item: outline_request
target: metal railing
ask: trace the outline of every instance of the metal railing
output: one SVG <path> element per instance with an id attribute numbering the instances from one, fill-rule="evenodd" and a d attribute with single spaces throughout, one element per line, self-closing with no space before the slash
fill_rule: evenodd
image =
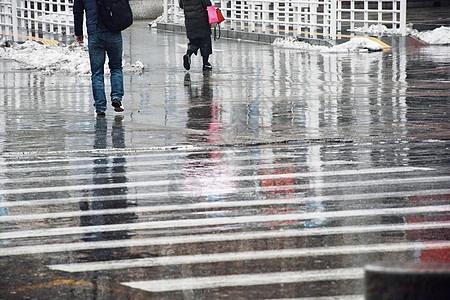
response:
<path id="1" fill-rule="evenodd" d="M 73 0 L 0 0 L 0 34 L 13 37 L 14 41 L 20 38 L 28 38 L 41 39 L 46 36 L 61 35 L 73 35 L 74 31 L 73 22 Z"/>
<path id="2" fill-rule="evenodd" d="M 231 30 L 268 34 L 298 36 L 298 37 L 334 40 L 343 32 L 357 28 L 367 29 L 371 26 L 385 26 L 402 35 L 406 35 L 406 0 L 240 0 L 217 0 L 212 2 L 221 9 L 226 19 L 225 26 Z M 73 17 L 72 12 L 73 0 L 0 0 L 0 34 L 14 37 L 17 40 L 22 34 L 34 37 L 41 38 L 47 35 L 73 35 Z M 164 11 L 163 18 L 165 22 L 183 23 L 184 15 L 178 4 L 178 0 L 164 0 Z"/>
<path id="3" fill-rule="evenodd" d="M 211 1 L 220 8 L 226 19 L 224 25 L 231 30 L 281 35 L 288 35 L 309 38 L 336 39 L 344 31 L 359 28 L 367 29 L 373 25 L 379 26 L 383 25 L 397 33 L 406 35 L 406 0 L 280 0 L 247 0 L 243 1 L 231 0 Z M 183 12 L 178 6 L 178 0 L 164 0 L 164 22 L 181 23 L 184 17 Z"/>

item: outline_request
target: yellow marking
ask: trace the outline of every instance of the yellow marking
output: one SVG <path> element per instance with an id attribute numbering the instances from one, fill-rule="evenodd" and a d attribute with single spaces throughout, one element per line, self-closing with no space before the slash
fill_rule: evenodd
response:
<path id="1" fill-rule="evenodd" d="M 28 39 L 29 40 L 33 40 L 41 43 L 45 45 L 58 45 L 59 43 L 58 41 L 54 40 L 49 40 L 41 38 L 19 34 L 17 36 L 20 38 Z M 7 35 L 5 31 L 2 31 L 3 36 L 4 35 Z M 13 35 L 14 34 L 10 32 L 9 35 L 10 36 L 12 37 Z"/>
<path id="2" fill-rule="evenodd" d="M 366 37 L 375 42 L 376 42 L 382 46 L 383 46 L 384 49 L 390 49 L 391 47 L 391 46 L 373 37 Z"/>
<path id="3" fill-rule="evenodd" d="M 59 279 L 47 283 L 37 284 L 39 285 L 21 287 L 14 290 L 14 292 L 21 292 L 29 290 L 33 290 L 38 289 L 50 287 L 64 285 L 83 285 L 94 286 L 92 283 L 84 281 L 77 281 L 69 279 L 65 280 L 66 279 Z"/>

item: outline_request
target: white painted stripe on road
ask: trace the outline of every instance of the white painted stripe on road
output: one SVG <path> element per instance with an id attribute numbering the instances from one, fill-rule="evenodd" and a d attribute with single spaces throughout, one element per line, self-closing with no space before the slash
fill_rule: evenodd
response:
<path id="1" fill-rule="evenodd" d="M 126 177 L 128 180 L 133 177 L 154 176 L 162 176 L 178 174 L 190 173 L 181 167 L 177 169 L 169 169 L 165 168 L 160 170 L 140 171 L 113 172 L 110 168 L 116 168 L 119 166 L 123 166 L 124 168 L 128 168 L 132 166 L 137 166 L 141 167 L 147 164 L 144 162 L 135 162 L 137 163 L 115 164 L 106 164 L 92 165 L 92 169 L 100 168 L 109 171 L 97 174 L 93 174 L 91 169 L 88 174 L 78 174 L 62 176 L 42 176 L 37 175 L 36 177 L 27 176 L 26 178 L 19 178 L 11 179 L 13 178 L 0 179 L 0 184 L 26 183 L 62 181 L 93 180 L 103 178 L 114 178 L 118 177 L 121 178 Z M 244 170 L 268 170 L 277 168 L 307 166 L 303 163 L 287 162 L 285 163 L 269 163 L 261 165 L 226 166 L 227 170 L 239 171 Z M 49 170 L 44 168 L 41 170 L 31 170 L 29 171 L 37 174 L 41 171 L 47 171 Z M 219 162 L 219 160 L 210 160 L 208 163 L 214 164 L 215 162 Z M 315 164 L 319 166 L 325 165 L 329 165 L 331 164 L 319 163 Z M 169 165 L 174 163 L 166 162 L 162 165 Z M 308 167 L 314 166 L 313 164 L 309 164 Z M 350 163 L 345 162 L 344 164 L 349 165 Z M 61 168 L 57 170 L 61 172 Z M 190 160 L 189 163 L 193 163 Z"/>
<path id="2" fill-rule="evenodd" d="M 352 170 L 331 171 L 304 173 L 269 174 L 265 175 L 237 176 L 231 176 L 221 179 L 221 181 L 251 181 L 268 179 L 291 178 L 306 178 L 320 176 L 341 176 L 358 175 L 381 174 L 434 170 L 429 168 L 403 167 L 399 167 L 397 168 L 364 169 Z M 99 184 L 81 185 L 70 185 L 35 188 L 29 188 L 13 189 L 9 190 L 5 189 L 0 191 L 0 195 L 35 193 L 54 192 L 65 192 L 77 190 L 106 189 L 104 188 L 126 188 L 150 186 L 166 186 L 173 184 L 174 180 L 157 180 L 153 181 L 132 182 L 120 183 Z M 188 185 L 193 184 L 194 185 L 199 182 L 199 178 L 186 178 L 183 182 Z M 213 178 L 202 178 L 201 183 L 213 183 L 217 181 L 217 178 L 211 177 Z"/>
<path id="3" fill-rule="evenodd" d="M 132 282 L 123 282 L 122 284 L 126 286 L 151 292 L 164 292 L 186 290 L 217 288 L 227 287 L 264 285 L 290 283 L 335 280 L 341 280 L 362 279 L 365 271 L 361 268 L 349 268 L 347 269 L 333 269 L 306 271 L 281 272 L 271 273 L 243 274 L 235 275 L 194 277 L 188 278 L 161 280 L 142 281 Z"/>
<path id="4" fill-rule="evenodd" d="M 434 189 L 430 190 L 406 191 L 361 194 L 335 195 L 296 198 L 290 199 L 236 201 L 228 202 L 216 202 L 212 201 L 189 204 L 151 206 L 157 211 L 171 211 L 201 209 L 224 207 L 251 206 L 274 204 L 294 204 L 306 202 L 345 201 L 361 200 L 385 198 L 420 196 L 430 196 L 450 194 L 450 189 Z M 82 202 L 107 201 L 122 201 L 125 199 L 128 201 L 148 200 L 154 198 L 160 200 L 165 197 L 169 197 L 168 192 L 153 192 L 149 193 L 142 193 L 121 195 L 96 196 L 61 198 L 53 198 L 37 200 L 17 201 L 10 201 L 0 202 L 0 207 L 35 206 L 70 204 Z M 241 188 L 237 191 L 240 193 L 251 191 L 270 190 L 270 187 L 250 187 L 248 188 Z M 193 192 L 181 191 L 170 192 L 170 196 L 182 196 Z M 199 193 L 199 196 L 207 194 Z"/>
<path id="5" fill-rule="evenodd" d="M 234 252 L 205 254 L 174 256 L 168 256 L 149 258 L 133 259 L 110 261 L 80 263 L 76 264 L 68 264 L 48 265 L 50 269 L 74 273 L 75 272 L 84 272 L 104 270 L 113 270 L 131 268 L 152 267 L 174 265 L 212 263 L 239 261 L 264 260 L 322 256 L 353 255 L 384 252 L 395 252 L 418 251 L 425 249 L 450 249 L 450 242 L 432 242 L 428 243 L 418 242 L 412 242 L 410 243 L 402 243 L 380 244 L 358 245 L 333 246 L 325 247 L 290 249 L 285 249 L 254 251 Z"/>
<path id="6" fill-rule="evenodd" d="M 288 204 L 304 204 L 314 202 L 314 197 L 305 197 L 301 198 L 287 199 L 234 201 L 232 202 L 204 202 L 184 205 L 150 206 L 144 206 L 97 210 L 75 211 L 48 213 L 17 215 L 8 215 L 1 218 L 5 221 L 13 221 L 36 220 L 42 219 L 71 218 L 85 216 L 132 213 L 145 213 L 163 211 L 172 211 L 189 210 L 209 208 L 222 208 L 260 206 Z M 327 188 L 382 185 L 388 184 L 383 180 L 377 181 L 347 182 L 342 185 L 337 184 L 326 184 Z M 429 179 L 434 182 L 434 178 L 423 178 L 411 179 L 398 180 L 404 183 L 420 183 L 428 182 Z M 397 180 L 391 180 L 387 183 L 389 184 L 399 184 Z M 327 197 L 334 201 L 343 201 L 338 198 L 334 198 L 331 196 Z M 448 180 L 438 178 L 436 182 Z M 323 201 L 323 197 L 319 197 L 320 201 Z M 289 186 L 289 188 L 294 188 L 297 186 Z M 125 195 L 121 200 L 126 200 Z M 83 199 L 84 203 L 89 200 Z M 242 193 L 242 189 L 238 190 Z"/>
<path id="7" fill-rule="evenodd" d="M 109 164 L 117 165 L 112 161 L 119 159 L 127 158 L 127 166 L 131 160 L 145 158 L 149 158 L 153 160 L 147 160 L 141 161 L 141 163 L 151 165 L 164 163 L 174 163 L 175 159 L 169 160 L 154 160 L 156 157 L 172 157 L 179 160 L 179 163 L 200 161 L 197 159 L 187 158 L 191 155 L 209 154 L 213 153 L 221 155 L 233 154 L 233 161 L 238 160 L 255 160 L 281 158 L 298 158 L 302 155 L 298 153 L 290 152 L 267 154 L 263 153 L 247 155 L 240 155 L 251 152 L 248 150 L 241 150 L 237 149 L 229 150 L 219 150 L 215 149 L 215 151 L 196 151 L 184 152 L 176 151 L 156 153 L 138 154 L 133 153 L 132 155 L 126 153 L 123 155 L 109 155 L 105 156 L 101 153 L 97 156 L 69 157 L 66 158 L 52 159 L 45 158 L 40 160 L 26 160 L 6 161 L 0 162 L 0 166 L 34 165 L 45 164 L 60 163 L 65 164 L 72 163 L 87 162 L 84 164 L 79 164 L 76 166 L 85 168 L 86 167 L 98 166 L 98 164 L 92 164 L 93 161 L 98 160 L 108 160 Z M 317 162 L 318 164 L 325 165 L 348 164 L 359 164 L 362 162 L 354 161 L 349 161 L 338 160 L 334 161 L 327 161 Z M 223 159 L 208 159 L 208 162 L 213 161 L 228 161 L 228 157 L 225 156 Z M 25 170 L 32 170 L 38 168 L 45 169 L 45 167 L 39 167 L 31 167 Z M 59 167 L 65 168 L 72 165 L 63 165 Z M 272 148 L 270 150 L 276 150 L 279 148 Z"/>
<path id="8" fill-rule="evenodd" d="M 23 167 L 25 168 L 15 167 L 11 169 L 8 169 L 8 173 L 20 173 L 31 172 L 38 173 L 42 171 L 47 172 L 51 170 L 62 171 L 74 170 L 79 171 L 83 169 L 88 169 L 90 171 L 96 168 L 110 168 L 123 166 L 129 168 L 133 167 L 152 166 L 182 165 L 186 163 L 194 163 L 200 161 L 204 162 L 204 160 L 182 158 L 184 159 L 176 158 L 169 160 L 161 160 L 139 161 L 131 161 L 130 157 L 117 157 L 112 159 L 109 157 L 92 157 L 89 164 L 71 164 L 55 166 Z M 258 160 L 258 161 L 265 160 L 270 160 L 284 158 L 296 158 L 296 156 L 287 154 L 273 155 L 263 154 L 265 155 L 255 156 L 250 155 L 233 157 L 233 161 Z M 226 157 L 221 159 L 207 159 L 208 163 L 222 163 L 230 160 Z M 333 165 L 333 162 L 317 162 L 317 165 Z M 114 162 L 114 159 L 122 159 L 128 158 L 128 161 L 124 162 Z M 336 163 L 337 165 L 344 164 L 355 164 L 355 163 L 339 161 L 341 163 Z M 93 163 L 93 161 L 105 161 L 105 163 Z M 297 165 L 307 165 L 303 162 L 297 162 Z M 296 162 L 285 163 L 288 164 L 292 164 Z"/>
<path id="9" fill-rule="evenodd" d="M 51 151 L 32 151 L 10 152 L 5 152 L 1 154 L 5 158 L 22 158 L 27 155 L 38 156 L 66 156 L 76 154 L 95 154 L 122 155 L 131 153 L 132 154 L 146 152 L 152 152 L 161 151 L 165 152 L 188 151 L 194 151 L 198 150 L 202 151 L 206 151 L 205 147 L 201 148 L 196 146 L 190 145 L 179 145 L 175 146 L 164 146 L 158 147 L 136 148 L 119 148 L 97 149 L 85 149 L 73 150 Z M 217 145 L 216 147 L 213 149 L 217 149 Z"/>
<path id="10" fill-rule="evenodd" d="M 187 238 L 184 236 L 172 236 L 168 238 L 162 237 L 156 237 L 152 239 L 155 245 L 174 243 L 187 243 L 216 241 L 243 240 L 282 237 L 304 236 L 313 235 L 324 235 L 373 232 L 388 231 L 425 230 L 441 228 L 450 228 L 450 222 L 433 222 L 431 223 L 420 223 L 406 224 L 384 225 L 356 226 L 346 227 L 316 228 L 287 230 L 279 231 L 270 231 L 266 232 L 262 231 L 226 234 L 220 233 L 189 236 Z M 106 232 L 119 231 L 122 229 L 114 225 L 105 225 L 100 228 L 96 226 L 86 227 L 79 227 L 57 228 L 19 231 L 15 231 L 0 233 L 0 240 L 9 240 L 22 238 L 45 237 L 78 234 L 82 234 L 98 232 Z M 138 223 L 133 226 L 127 226 L 126 230 L 134 230 L 147 229 Z"/>
<path id="11" fill-rule="evenodd" d="M 302 236 L 325 235 L 356 233 L 378 232 L 383 231 L 424 230 L 442 227 L 449 228 L 449 222 L 438 222 L 440 223 L 408 224 L 397 225 L 391 228 L 384 227 L 385 225 L 358 227 L 359 226 L 328 228 L 311 228 L 299 230 L 274 231 L 276 236 L 272 236 L 273 232 L 220 234 L 205 235 L 160 237 L 141 239 L 118 240 L 91 242 L 62 243 L 46 245 L 42 244 L 30 246 L 24 246 L 3 248 L 0 252 L 0 256 L 33 254 L 42 253 L 49 253 L 71 251 L 90 250 L 112 248 L 134 247 L 160 245 L 193 243 L 219 241 L 268 238 Z M 105 232 L 121 230 L 125 231 L 130 230 L 128 225 L 122 229 L 115 225 L 108 225 L 106 226 L 91 226 L 94 227 L 103 227 L 103 230 L 89 231 L 93 228 L 85 228 L 75 227 L 58 229 L 60 235 L 79 234 L 97 232 Z M 147 225 L 145 224 L 134 224 L 137 225 Z M 50 230 L 45 230 L 44 233 L 48 232 Z M 139 229 L 147 229 L 145 228 L 136 228 Z"/>

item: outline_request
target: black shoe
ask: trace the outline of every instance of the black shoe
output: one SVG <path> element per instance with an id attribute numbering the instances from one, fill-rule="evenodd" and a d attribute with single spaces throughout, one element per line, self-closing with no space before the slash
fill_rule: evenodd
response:
<path id="1" fill-rule="evenodd" d="M 124 110 L 122 106 L 121 99 L 117 98 L 113 98 L 115 99 L 112 99 L 112 106 L 113 106 L 115 111 L 118 112 L 123 112 Z"/>
<path id="2" fill-rule="evenodd" d="M 104 117 L 106 115 L 105 111 L 101 110 L 96 110 L 96 113 L 98 117 Z"/>
<path id="3" fill-rule="evenodd" d="M 186 70 L 190 70 L 191 59 L 189 55 L 187 54 L 186 53 L 183 57 L 183 65 Z"/>
<path id="4" fill-rule="evenodd" d="M 206 71 L 211 71 L 212 69 L 212 67 L 210 63 L 208 62 L 203 65 L 203 70 Z"/>

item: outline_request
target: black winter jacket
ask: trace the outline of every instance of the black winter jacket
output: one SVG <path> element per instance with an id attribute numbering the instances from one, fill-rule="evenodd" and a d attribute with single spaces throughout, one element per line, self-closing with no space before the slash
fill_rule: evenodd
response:
<path id="1" fill-rule="evenodd" d="M 211 29 L 209 23 L 208 16 L 206 8 L 212 5 L 210 0 L 179 0 L 179 6 L 184 10 L 185 18 L 185 23 L 187 38 L 190 39 L 204 38 L 211 35 Z"/>

